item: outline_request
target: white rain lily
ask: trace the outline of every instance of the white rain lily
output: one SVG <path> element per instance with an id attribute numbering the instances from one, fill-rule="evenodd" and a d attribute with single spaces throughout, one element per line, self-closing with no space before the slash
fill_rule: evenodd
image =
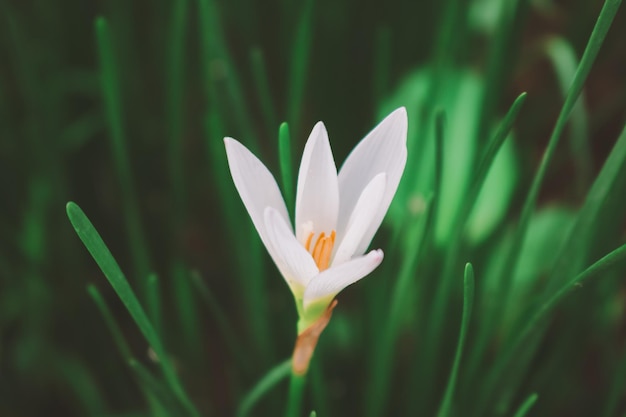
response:
<path id="1" fill-rule="evenodd" d="M 390 114 L 353 149 L 338 174 L 334 161 L 326 129 L 321 121 L 315 125 L 305 145 L 298 176 L 295 215 L 295 227 L 292 228 L 284 200 L 273 176 L 260 160 L 239 142 L 231 138 L 224 138 L 230 170 L 235 185 L 261 239 L 279 270 L 293 292 L 300 319 L 299 332 L 303 331 L 320 317 L 339 292 L 369 274 L 383 261 L 383 251 L 378 249 L 365 253 L 387 210 L 398 186 L 406 161 L 407 114 L 405 108 L 399 108 Z"/>

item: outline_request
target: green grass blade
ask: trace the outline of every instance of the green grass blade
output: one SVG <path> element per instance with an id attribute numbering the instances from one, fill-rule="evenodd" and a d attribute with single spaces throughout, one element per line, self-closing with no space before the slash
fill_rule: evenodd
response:
<path id="1" fill-rule="evenodd" d="M 514 417 L 525 417 L 528 412 L 532 407 L 538 399 L 538 395 L 535 393 L 533 393 L 522 403 L 517 411 L 514 415 Z"/>
<path id="2" fill-rule="evenodd" d="M 555 286 L 560 285 L 563 278 L 573 274 L 588 255 L 586 243 L 599 219 L 599 215 L 603 205 L 611 194 L 620 191 L 615 189 L 616 182 L 626 173 L 626 124 L 586 197 L 583 206 L 580 210 L 575 224 L 561 249 L 551 275 L 551 285 L 548 290 L 553 290 Z"/>
<path id="3" fill-rule="evenodd" d="M 182 408 L 179 402 L 169 389 L 160 381 L 155 378 L 141 363 L 134 359 L 129 360 L 129 366 L 135 375 L 146 396 L 151 398 L 149 401 L 152 407 L 163 408 L 167 411 L 168 416 L 172 417 L 176 416 L 187 415 L 186 410 Z"/>
<path id="4" fill-rule="evenodd" d="M 392 46 L 392 33 L 389 26 L 385 25 L 377 28 L 376 33 L 374 56 L 373 83 L 373 91 L 374 103 L 381 103 L 388 93 L 389 89 Z"/>
<path id="5" fill-rule="evenodd" d="M 230 322 L 228 316 L 220 305 L 216 296 L 197 271 L 192 271 L 190 275 L 191 283 L 197 292 L 199 297 L 206 303 L 211 317 L 215 320 L 219 330 L 219 334 L 223 339 L 226 344 L 228 351 L 232 353 L 236 363 L 246 372 L 250 372 L 250 359 L 247 351 L 243 349 L 244 344 L 239 339 L 234 331 L 235 327 Z"/>
<path id="6" fill-rule="evenodd" d="M 291 372 L 291 357 L 273 368 L 244 396 L 240 403 L 237 413 L 237 417 L 244 417 L 248 415 L 256 404 L 272 389 L 280 382 L 288 376 Z"/>
<path id="7" fill-rule="evenodd" d="M 87 290 L 103 317 L 107 326 L 120 353 L 123 358 L 137 378 L 137 382 L 139 385 L 154 413 L 159 414 L 157 408 L 162 407 L 164 402 L 169 409 L 179 409 L 180 405 L 173 406 L 172 396 L 171 392 L 165 389 L 161 383 L 157 381 L 144 369 L 137 371 L 141 366 L 132 355 L 131 350 L 126 341 L 119 326 L 109 308 L 98 289 L 93 284 L 87 286 Z M 151 275 L 151 278 L 156 278 L 156 275 Z M 145 377 L 149 374 L 149 378 Z M 154 388 L 158 385 L 157 389 Z"/>
<path id="8" fill-rule="evenodd" d="M 462 245 L 462 232 L 467 222 L 492 164 L 499 150 L 510 133 L 522 107 L 527 97 L 527 93 L 521 93 L 512 105 L 494 135 L 490 140 L 481 158 L 471 183 L 468 194 L 463 200 L 463 207 L 459 212 L 459 217 L 456 221 L 452 243 L 448 256 L 446 265 L 454 264 L 458 258 Z M 483 318 L 476 337 L 477 342 L 473 346 L 469 353 L 467 363 L 467 377 L 472 378 L 475 374 L 482 354 L 487 344 L 490 333 L 497 318 L 489 315 Z M 444 277 L 453 272 L 444 272 Z"/>
<path id="9" fill-rule="evenodd" d="M 314 0 L 306 0 L 303 6 L 301 14 L 296 28 L 296 32 L 292 48 L 289 78 L 288 117 L 288 121 L 293 130 L 297 132 L 300 126 L 300 120 L 309 65 L 311 45 L 312 43 L 314 11 Z"/>
<path id="10" fill-rule="evenodd" d="M 438 417 L 447 417 L 451 415 L 452 405 L 458 374 L 467 334 L 471 317 L 474 295 L 474 272 L 471 264 L 467 263 L 465 268 L 464 277 L 464 295 L 462 319 L 459 339 L 452 369 L 441 405 L 438 413 Z"/>
<path id="11" fill-rule="evenodd" d="M 147 286 L 147 295 L 146 300 L 149 317 L 154 328 L 158 335 L 162 335 L 162 312 L 161 291 L 159 278 L 155 273 L 151 273 L 148 277 Z"/>
<path id="12" fill-rule="evenodd" d="M 580 288 L 586 280 L 600 275 L 611 269 L 615 264 L 620 262 L 626 258 L 626 243 L 611 252 L 590 266 L 582 272 L 565 284 L 537 309 L 533 315 L 526 321 L 526 325 L 518 335 L 515 342 L 512 345 L 512 349 L 520 345 L 523 340 L 529 333 L 533 331 L 539 321 L 545 317 L 555 306 L 559 300 L 569 292 Z"/>
<path id="13" fill-rule="evenodd" d="M 626 243 L 611 252 L 584 270 L 566 283 L 537 308 L 532 315 L 523 321 L 525 325 L 515 336 L 515 338 L 497 358 L 489 373 L 483 382 L 483 391 L 487 393 L 493 393 L 503 374 L 511 362 L 515 357 L 516 352 L 523 346 L 523 344 L 547 315 L 568 292 L 580 288 L 584 282 L 591 278 L 599 276 L 608 271 L 616 264 L 626 259 Z M 486 406 L 487 398 L 484 397 L 479 399 L 478 406 L 479 414 L 482 415 Z M 525 353 L 528 353 L 529 349 L 525 349 Z"/>
<path id="14" fill-rule="evenodd" d="M 623 393 L 626 392 L 626 351 L 623 351 L 619 363 L 615 368 L 616 370 L 614 374 L 613 382 L 610 387 L 606 399 L 603 417 L 611 417 L 617 415 L 616 411 L 620 403 L 620 401 L 623 397 Z"/>
<path id="15" fill-rule="evenodd" d="M 54 364 L 55 379 L 60 386 L 67 386 L 73 391 L 83 410 L 83 415 L 94 416 L 102 412 L 106 407 L 106 401 L 103 394 L 101 381 L 94 377 L 91 372 L 91 365 L 87 365 L 81 362 L 78 358 L 57 354 Z"/>
<path id="16" fill-rule="evenodd" d="M 277 123 L 276 108 L 273 100 L 265 62 L 262 50 L 258 48 L 254 48 L 250 53 L 250 58 L 252 70 L 260 106 L 269 136 L 272 137 L 276 128 Z"/>
<path id="17" fill-rule="evenodd" d="M 224 114 L 229 117 L 234 115 L 236 123 L 246 141 L 247 146 L 255 153 L 258 149 L 258 139 L 251 119 L 240 79 L 223 35 L 219 9 L 214 0 L 198 0 L 198 18 L 202 50 L 201 48 L 202 59 L 211 89 L 216 90 L 219 83 L 225 82 L 226 92 L 219 96 L 216 91 L 211 105 L 229 108 Z M 215 71 L 217 65 L 220 69 Z M 220 100 L 215 100 L 218 96 Z"/>
<path id="18" fill-rule="evenodd" d="M 372 417 L 381 415 L 386 405 L 388 394 L 389 381 L 393 365 L 393 349 L 397 339 L 404 310 L 409 299 L 411 282 L 415 279 L 415 268 L 426 251 L 427 245 L 435 230 L 437 207 L 439 203 L 439 192 L 441 184 L 445 116 L 443 111 L 437 111 L 435 117 L 435 167 L 434 190 L 433 196 L 425 214 L 418 219 L 412 218 L 407 228 L 408 240 L 403 249 L 406 255 L 402 257 L 397 280 L 393 288 L 390 305 L 390 309 L 382 335 L 377 341 L 370 360 L 372 368 L 368 392 L 367 414 Z"/>
<path id="19" fill-rule="evenodd" d="M 68 217 L 77 234 L 98 265 L 146 339 L 158 357 L 165 377 L 171 389 L 188 411 L 189 415 L 198 416 L 197 412 L 185 392 L 159 338 L 137 298 L 114 258 L 96 230 L 80 208 L 74 202 L 68 202 L 66 209 Z"/>
<path id="20" fill-rule="evenodd" d="M 480 142 L 488 135 L 490 125 L 502 92 L 505 88 L 507 78 L 513 69 L 512 64 L 515 60 L 514 54 L 520 50 L 520 33 L 523 29 L 523 25 L 529 6 L 530 0 L 515 0 L 513 1 L 504 1 L 500 9 L 496 32 L 491 36 L 492 41 L 490 48 L 485 79 L 489 81 L 489 88 L 485 88 L 480 105 L 481 113 L 477 136 Z"/>
<path id="21" fill-rule="evenodd" d="M 177 305 L 177 313 L 179 317 L 180 333 L 182 337 L 180 348 L 184 351 L 188 352 L 193 363 L 199 364 L 203 358 L 202 334 L 198 311 L 197 298 L 189 278 L 189 271 L 181 260 L 175 260 L 172 264 L 172 271 L 171 275 L 173 280 L 174 299 Z"/>
<path id="22" fill-rule="evenodd" d="M 589 182 L 592 177 L 592 153 L 588 142 L 589 138 L 588 116 L 585 106 L 584 96 L 582 94 L 576 102 L 572 110 L 572 116 L 569 122 L 571 127 L 568 132 L 570 136 L 570 146 L 575 163 L 576 169 L 578 192 L 582 191 L 584 186 Z M 573 48 L 568 42 L 561 38 L 556 37 L 547 41 L 545 48 L 548 56 L 552 63 L 561 89 L 565 95 L 574 77 L 578 64 L 576 54 Z"/>
<path id="23" fill-rule="evenodd" d="M 95 26 L 100 64 L 102 96 L 109 129 L 113 155 L 121 189 L 125 220 L 129 238 L 129 248 L 132 255 L 134 276 L 140 284 L 142 291 L 145 287 L 145 283 L 150 269 L 150 263 L 140 218 L 139 208 L 137 200 L 128 152 L 126 148 L 126 139 L 123 126 L 123 112 L 120 82 L 118 78 L 115 56 L 108 24 L 105 18 L 100 17 L 96 19 Z"/>
<path id="24" fill-rule="evenodd" d="M 101 314 L 110 333 L 113 338 L 115 344 L 124 360 L 127 361 L 131 360 L 133 356 L 120 328 L 117 323 L 104 299 L 98 289 L 91 283 L 87 288 L 88 293 L 96 305 Z"/>
<path id="25" fill-rule="evenodd" d="M 186 184 L 184 172 L 184 156 L 183 125 L 185 110 L 185 76 L 186 30 L 188 26 L 188 0 L 177 0 L 172 3 L 171 17 L 168 40 L 168 49 L 166 57 L 167 75 L 167 95 L 168 135 L 167 139 L 168 149 L 168 162 L 170 185 L 170 190 L 172 197 L 172 212 L 170 217 L 172 221 L 172 232 L 173 240 L 176 244 L 179 230 L 185 222 L 186 212 Z"/>
<path id="26" fill-rule="evenodd" d="M 282 183 L 283 193 L 288 209 L 293 218 L 295 214 L 294 210 L 295 206 L 293 166 L 291 148 L 291 138 L 288 124 L 284 122 L 279 126 L 278 144 L 280 167 Z"/>
<path id="27" fill-rule="evenodd" d="M 619 6 L 622 0 L 607 0 L 601 11 L 588 43 L 573 81 L 561 110 L 538 169 L 534 177 L 529 191 L 524 203 L 513 241 L 505 262 L 505 271 L 511 271 L 515 270 L 519 257 L 520 250 L 525 237 L 529 222 L 535 207 L 539 192 L 549 165 L 553 157 L 569 116 L 582 90 L 583 86 Z M 510 275 L 502 278 L 498 292 L 500 296 L 499 305 L 493 313 L 494 317 L 500 317 L 501 312 L 508 301 L 512 280 Z"/>
<path id="28" fill-rule="evenodd" d="M 493 136 L 488 143 L 481 157 L 476 171 L 473 175 L 469 193 L 465 200 L 466 210 L 463 210 L 461 214 L 466 221 L 471 213 L 472 203 L 476 200 L 491 166 L 504 142 L 509 135 L 527 97 L 527 93 L 523 92 L 516 98 Z M 459 225 L 464 225 L 464 221 L 459 221 Z"/>

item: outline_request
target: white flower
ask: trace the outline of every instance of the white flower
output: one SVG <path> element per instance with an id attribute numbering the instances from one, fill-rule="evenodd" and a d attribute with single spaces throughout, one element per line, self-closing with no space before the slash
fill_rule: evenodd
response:
<path id="1" fill-rule="evenodd" d="M 379 249 L 365 253 L 388 208 L 398 186 L 406 161 L 407 114 L 405 108 L 399 108 L 390 114 L 361 141 L 349 155 L 338 174 L 332 154 L 327 132 L 322 121 L 315 125 L 305 145 L 298 176 L 295 216 L 295 232 L 291 225 L 285 203 L 275 179 L 261 161 L 239 142 L 231 138 L 224 138 L 231 175 L 243 202 L 267 250 L 294 294 L 300 319 L 300 332 L 321 316 L 338 292 L 369 274 L 382 262 L 383 252 Z"/>

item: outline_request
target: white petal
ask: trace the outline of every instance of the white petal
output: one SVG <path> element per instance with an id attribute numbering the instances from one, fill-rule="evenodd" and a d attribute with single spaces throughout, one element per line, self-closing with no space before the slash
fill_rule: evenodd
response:
<path id="1" fill-rule="evenodd" d="M 319 271 L 312 257 L 298 241 L 289 226 L 285 221 L 281 214 L 274 208 L 268 207 L 265 211 L 265 224 L 271 245 L 268 249 L 272 258 L 283 276 L 290 286 L 295 283 L 303 288 L 307 286 L 313 277 L 317 276 Z"/>
<path id="2" fill-rule="evenodd" d="M 386 174 L 382 173 L 375 176 L 365 188 L 361 194 L 348 221 L 345 233 L 337 244 L 338 245 L 332 263 L 334 265 L 338 265 L 348 260 L 354 255 L 357 248 L 363 244 L 368 247 L 371 236 L 367 242 L 362 242 L 374 217 L 377 213 L 386 188 Z"/>
<path id="3" fill-rule="evenodd" d="M 237 190 L 264 244 L 269 250 L 268 241 L 264 218 L 264 212 L 267 207 L 272 207 L 282 216 L 285 221 L 290 222 L 285 204 L 277 184 L 273 176 L 258 158 L 251 153 L 246 147 L 234 139 L 228 137 L 224 139 L 230 172 Z"/>
<path id="4" fill-rule="evenodd" d="M 313 129 L 306 143 L 301 162 L 298 178 L 295 214 L 295 225 L 296 235 L 299 241 L 304 245 L 309 233 L 306 229 L 312 226 L 315 233 L 325 232 L 327 234 L 336 228 L 339 203 L 339 195 L 337 177 L 337 172 L 325 127 L 322 122 L 318 122 Z"/>
<path id="5" fill-rule="evenodd" d="M 364 253 L 371 239 L 380 225 L 395 193 L 406 163 L 407 153 L 406 145 L 407 129 L 407 116 L 405 107 L 401 107 L 390 114 L 363 139 L 352 151 L 341 168 L 338 178 L 341 198 L 337 232 L 338 236 L 344 233 L 353 210 L 363 189 L 376 175 L 383 172 L 387 174 L 387 181 L 384 195 L 377 213 L 374 217 L 356 253 Z"/>
<path id="6" fill-rule="evenodd" d="M 346 287 L 360 280 L 373 271 L 383 260 L 383 251 L 379 249 L 370 252 L 366 255 L 325 270 L 312 280 L 306 289 L 304 294 L 303 305 L 305 309 L 312 303 L 320 299 L 329 298 L 333 297 Z"/>

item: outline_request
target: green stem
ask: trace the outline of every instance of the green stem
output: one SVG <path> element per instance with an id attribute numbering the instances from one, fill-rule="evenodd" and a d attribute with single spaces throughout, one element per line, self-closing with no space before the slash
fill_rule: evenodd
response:
<path id="1" fill-rule="evenodd" d="M 306 381 L 306 374 L 301 375 L 297 374 L 292 371 L 290 380 L 289 391 L 287 406 L 286 410 L 285 417 L 297 417 L 301 415 L 302 404 L 304 389 Z"/>

